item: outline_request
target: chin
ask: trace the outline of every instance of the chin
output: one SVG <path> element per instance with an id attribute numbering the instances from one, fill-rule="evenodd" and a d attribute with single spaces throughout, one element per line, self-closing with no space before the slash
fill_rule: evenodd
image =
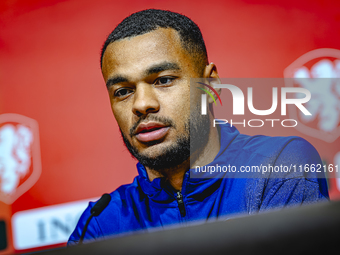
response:
<path id="1" fill-rule="evenodd" d="M 158 142 L 156 141 L 150 144 L 149 142 L 148 146 L 138 151 L 139 154 L 151 158 L 156 158 L 164 154 L 164 153 L 167 149 L 171 147 L 171 144 L 163 142 Z"/>

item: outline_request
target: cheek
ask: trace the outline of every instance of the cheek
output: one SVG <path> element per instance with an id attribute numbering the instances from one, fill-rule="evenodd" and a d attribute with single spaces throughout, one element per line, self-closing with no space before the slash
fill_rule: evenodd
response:
<path id="1" fill-rule="evenodd" d="M 128 134 L 129 129 L 128 124 L 129 126 L 128 121 L 129 119 L 127 115 L 128 113 L 128 111 L 120 108 L 121 107 L 115 107 L 111 106 L 112 111 L 114 116 L 116 120 L 118 125 L 120 128 L 124 133 L 124 134 Z"/>
<path id="2" fill-rule="evenodd" d="M 189 84 L 186 88 L 186 89 L 181 96 L 181 98 L 183 102 L 183 108 L 182 110 L 188 114 L 190 113 L 190 87 Z"/>
<path id="3" fill-rule="evenodd" d="M 177 100 L 175 101 L 177 107 L 174 107 L 175 111 L 174 112 L 175 119 L 179 122 L 178 124 L 184 128 L 184 126 L 187 122 L 190 117 L 190 96 L 189 91 L 183 91 L 183 89 L 179 95 L 178 93 Z"/>
<path id="4" fill-rule="evenodd" d="M 195 87 L 194 86 L 190 92 L 189 91 L 190 95 L 190 103 L 191 107 L 196 107 L 196 105 L 201 104 L 201 97 L 202 93 L 200 92 L 203 92 L 199 89 Z"/>

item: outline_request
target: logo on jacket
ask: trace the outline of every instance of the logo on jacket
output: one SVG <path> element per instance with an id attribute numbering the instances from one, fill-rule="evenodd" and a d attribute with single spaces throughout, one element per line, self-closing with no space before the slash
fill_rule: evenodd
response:
<path id="1" fill-rule="evenodd" d="M 38 124 L 35 120 L 18 114 L 2 114 L 0 117 L 0 200 L 8 204 L 12 204 L 15 200 L 28 190 L 35 184 L 39 177 L 41 172 L 41 165 L 39 141 Z"/>
<path id="2" fill-rule="evenodd" d="M 336 140 L 340 135 L 340 126 L 339 128 L 340 119 L 340 50 L 332 49 L 318 49 L 309 52 L 301 56 L 285 69 L 284 73 L 286 86 L 293 87 L 299 87 L 307 89 L 311 92 L 312 96 L 310 100 L 304 105 L 312 115 L 304 115 L 292 108 L 289 109 L 290 118 L 299 119 L 299 125 L 295 127 L 301 132 L 320 139 L 330 143 Z"/>

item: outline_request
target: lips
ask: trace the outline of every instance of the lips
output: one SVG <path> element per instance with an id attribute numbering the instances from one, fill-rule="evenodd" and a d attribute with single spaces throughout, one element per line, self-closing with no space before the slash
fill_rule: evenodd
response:
<path id="1" fill-rule="evenodd" d="M 147 123 L 143 123 L 138 126 L 137 129 L 135 133 L 136 138 L 141 142 L 149 142 L 159 140 L 165 137 L 170 127 L 159 123 L 153 122 L 149 122 Z"/>

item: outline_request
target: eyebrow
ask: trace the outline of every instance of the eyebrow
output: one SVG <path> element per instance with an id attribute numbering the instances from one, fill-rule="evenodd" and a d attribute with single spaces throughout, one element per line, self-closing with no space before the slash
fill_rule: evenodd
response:
<path id="1" fill-rule="evenodd" d="M 115 76 L 108 79 L 106 83 L 107 89 L 108 89 L 112 86 L 118 83 L 127 82 L 128 82 L 128 79 L 125 77 L 118 75 L 119 76 Z"/>
<path id="2" fill-rule="evenodd" d="M 169 62 L 162 62 L 164 63 L 157 64 L 153 66 L 152 66 L 146 70 L 145 74 L 148 75 L 154 74 L 157 73 L 168 70 L 179 70 L 181 69 L 177 63 Z"/>
<path id="3" fill-rule="evenodd" d="M 171 70 L 179 70 L 181 69 L 177 63 L 169 62 L 164 62 L 162 63 L 153 65 L 145 71 L 145 75 L 147 76 L 150 75 L 164 71 Z M 106 83 L 107 89 L 116 84 L 129 81 L 128 78 L 125 77 L 120 75 L 118 75 L 108 79 Z"/>

